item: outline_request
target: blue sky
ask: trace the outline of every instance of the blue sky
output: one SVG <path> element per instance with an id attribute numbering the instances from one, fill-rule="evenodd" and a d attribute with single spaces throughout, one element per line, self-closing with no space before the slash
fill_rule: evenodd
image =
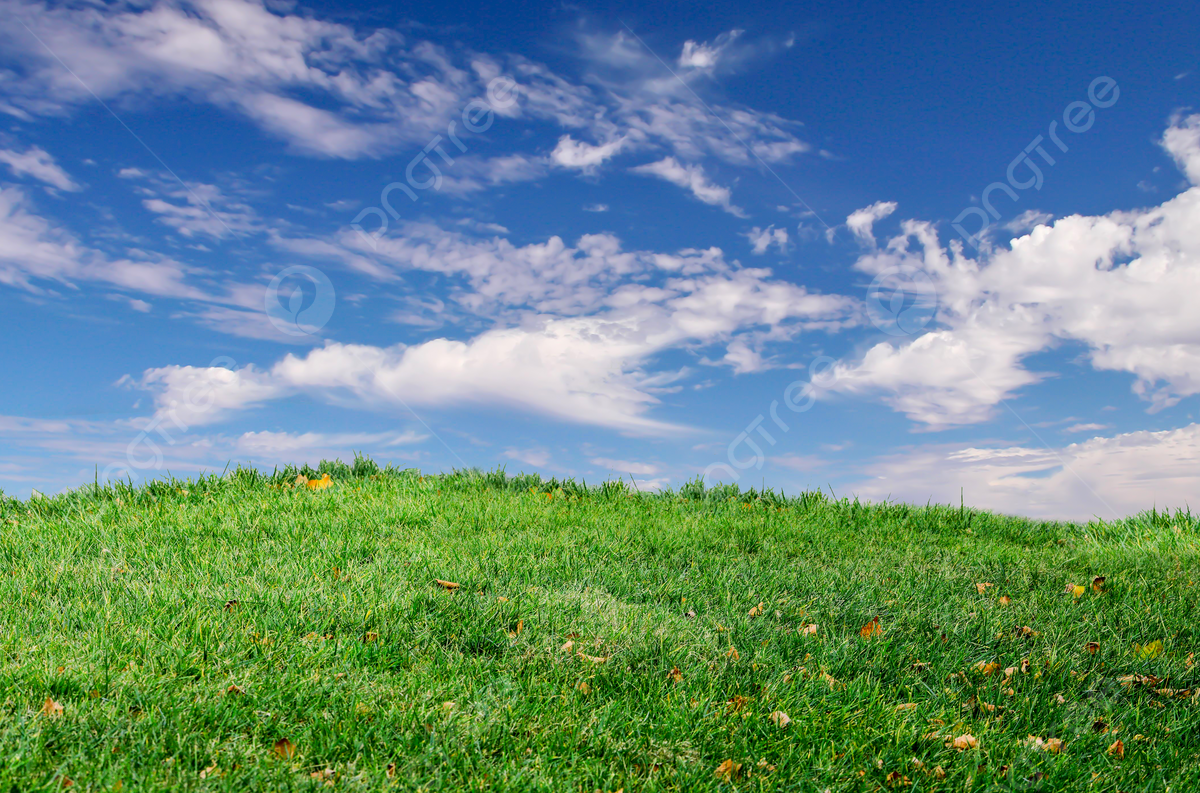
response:
<path id="1" fill-rule="evenodd" d="M 645 488 L 676 487 L 697 476 L 794 491 L 817 487 L 873 499 L 957 502 L 1036 516 L 1083 519 L 1186 504 L 1199 494 L 1200 291 L 1200 22 L 1193 5 L 1011 4 L 940 9 L 889 4 L 646 7 L 642 4 L 264 4 L 242 1 L 43 4 L 2 0 L 0 66 L 0 327 L 9 341 L 0 352 L 0 487 L 10 495 L 60 491 L 100 476 L 143 479 L 364 454 L 423 470 L 494 466 L 594 481 L 623 475 Z"/>

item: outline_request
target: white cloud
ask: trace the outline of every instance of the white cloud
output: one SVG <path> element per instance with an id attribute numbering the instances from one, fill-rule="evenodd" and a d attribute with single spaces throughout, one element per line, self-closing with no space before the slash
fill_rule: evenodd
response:
<path id="1" fill-rule="evenodd" d="M 110 259 L 100 252 L 82 244 L 74 237 L 33 212 L 25 194 L 19 187 L 0 188 L 0 283 L 40 292 L 37 282 L 50 281 L 68 285 L 77 280 L 99 281 L 147 294 L 181 298 L 206 299 L 205 293 L 185 283 L 188 271 L 184 265 L 166 258 L 154 260 Z"/>
<path id="2" fill-rule="evenodd" d="M 576 141 L 569 135 L 564 135 L 559 140 L 550 157 L 555 164 L 561 167 L 580 170 L 586 173 L 591 173 L 606 161 L 617 154 L 625 146 L 627 139 L 622 137 L 601 145 L 592 145 L 582 141 Z"/>
<path id="3" fill-rule="evenodd" d="M 751 231 L 745 234 L 752 244 L 753 254 L 763 255 L 772 245 L 776 245 L 781 253 L 786 253 L 789 238 L 787 230 L 783 228 L 776 229 L 773 225 L 764 229 L 754 226 Z"/>
<path id="4" fill-rule="evenodd" d="M 656 464 L 597 457 L 591 459 L 590 463 L 620 474 L 629 474 L 647 476 L 652 476 L 661 470 Z"/>
<path id="5" fill-rule="evenodd" d="M 1062 429 L 1064 432 L 1073 433 L 1101 431 L 1099 430 L 1109 429 L 1111 425 L 1096 423 L 1078 423 Z"/>
<path id="6" fill-rule="evenodd" d="M 738 269 L 725 262 L 719 249 L 668 254 L 624 250 L 612 235 L 585 235 L 572 247 L 558 238 L 517 248 L 500 236 L 478 241 L 427 225 L 409 224 L 400 237 L 381 239 L 373 256 L 397 269 L 416 268 L 464 279 L 470 288 L 451 295 L 462 308 L 502 318 L 496 327 L 465 341 L 437 338 L 411 346 L 379 347 L 328 343 L 302 357 L 289 355 L 268 370 L 215 371 L 211 380 L 179 366 L 147 371 L 141 382 L 156 393 L 160 410 L 187 388 L 219 388 L 225 395 L 207 415 L 218 421 L 226 410 L 304 391 L 325 399 L 380 406 L 399 403 L 440 408 L 458 404 L 511 406 L 547 416 L 645 434 L 669 432 L 680 428 L 647 416 L 680 373 L 646 371 L 656 354 L 671 348 L 728 344 L 731 356 L 739 350 L 738 339 L 749 334 L 756 348 L 767 340 L 786 341 L 807 328 L 836 328 L 854 320 L 854 303 L 846 298 L 808 293 L 803 287 L 772 279 L 769 269 Z M 732 364 L 759 367 L 761 358 L 747 353 Z M 345 245 L 365 244 L 348 234 Z"/>
<path id="7" fill-rule="evenodd" d="M 677 64 L 683 68 L 711 71 L 716 68 L 724 52 L 741 36 L 744 31 L 738 29 L 734 29 L 717 37 L 712 43 L 698 43 L 693 40 L 685 41 Z"/>
<path id="8" fill-rule="evenodd" d="M 537 468 L 543 468 L 549 464 L 551 458 L 549 452 L 542 448 L 531 448 L 525 449 L 509 448 L 504 451 L 504 456 L 510 459 L 518 461 Z"/>
<path id="9" fill-rule="evenodd" d="M 857 362 L 839 364 L 831 390 L 856 393 L 878 392 L 888 404 L 932 428 L 979 422 L 991 417 L 1002 399 L 1043 377 L 1022 365 L 1025 357 L 1065 341 L 1083 344 L 1093 368 L 1134 374 L 1133 390 L 1158 411 L 1200 391 L 1200 315 L 1191 305 L 1200 288 L 1200 187 L 1193 187 L 1157 207 L 1092 217 L 1073 215 L 1036 228 L 1002 248 L 968 259 L 957 241 L 944 249 L 932 225 L 909 220 L 883 251 L 870 251 L 855 266 L 870 276 L 898 266 L 925 272 L 937 290 L 939 306 L 935 329 L 909 342 L 884 342 L 869 349 Z M 1177 119 L 1164 135 L 1163 144 L 1185 169 L 1200 161 L 1200 140 L 1193 133 L 1200 123 L 1196 116 L 1186 120 Z"/>
<path id="10" fill-rule="evenodd" d="M 1053 214 L 1032 209 L 1023 212 L 1005 225 L 1005 228 L 1015 233 L 1020 234 L 1026 233 L 1039 225 L 1046 225 L 1055 218 Z"/>
<path id="11" fill-rule="evenodd" d="M 1178 116 L 1172 118 L 1171 123 L 1161 139 L 1161 145 L 1172 155 L 1181 171 L 1183 171 L 1192 185 L 1200 185 L 1200 113 L 1186 117 Z"/>
<path id="12" fill-rule="evenodd" d="M 61 167 L 56 164 L 52 156 L 39 147 L 33 146 L 24 153 L 6 149 L 0 149 L 0 161 L 6 164 L 16 176 L 30 176 L 54 187 L 68 191 L 78 191 L 83 189 Z"/>
<path id="13" fill-rule="evenodd" d="M 596 203 L 583 206 L 584 211 L 600 213 L 609 211 L 609 206 L 606 204 Z"/>
<path id="14" fill-rule="evenodd" d="M 731 203 L 731 192 L 729 188 L 717 185 L 709 181 L 702 167 L 697 164 L 682 164 L 673 157 L 667 157 L 659 161 L 635 167 L 630 170 L 638 174 L 654 176 L 686 189 L 702 202 L 720 207 L 731 214 L 740 217 L 745 217 L 744 211 Z"/>
<path id="15" fill-rule="evenodd" d="M 1051 519 L 1087 520 L 1095 516 L 1109 520 L 1142 511 L 1150 506 L 1184 508 L 1196 497 L 1196 471 L 1200 461 L 1200 425 L 1190 424 L 1179 429 L 1157 432 L 1142 431 L 1092 439 L 1055 449 L 1020 446 L 974 447 L 926 446 L 878 460 L 864 471 L 870 477 L 854 484 L 851 491 L 862 498 L 959 504 L 960 486 L 968 505 L 999 512 Z"/>
<path id="16" fill-rule="evenodd" d="M 897 203 L 880 201 L 861 209 L 857 210 L 847 217 L 846 225 L 851 232 L 863 243 L 873 248 L 877 245 L 872 229 L 874 223 L 891 215 L 897 209 Z"/>

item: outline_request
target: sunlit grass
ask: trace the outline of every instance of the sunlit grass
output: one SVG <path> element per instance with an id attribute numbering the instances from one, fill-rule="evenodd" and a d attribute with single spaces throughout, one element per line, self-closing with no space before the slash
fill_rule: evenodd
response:
<path id="1" fill-rule="evenodd" d="M 1149 513 L 1121 522 L 1078 525 L 1039 522 L 944 506 L 867 505 L 811 493 L 795 498 L 692 486 L 660 496 L 478 472 L 425 477 L 359 463 L 323 465 L 329 487 L 295 486 L 296 469 L 268 477 L 252 472 L 137 488 L 88 486 L 52 499 L 0 501 L 0 789 L 74 790 L 416 790 L 987 789 L 1200 789 L 1200 741 L 1194 660 L 1199 526 L 1190 514 Z"/>

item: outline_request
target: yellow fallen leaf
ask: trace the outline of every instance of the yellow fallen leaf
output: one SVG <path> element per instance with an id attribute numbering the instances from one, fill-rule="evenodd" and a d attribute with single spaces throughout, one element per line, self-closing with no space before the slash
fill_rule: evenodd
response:
<path id="1" fill-rule="evenodd" d="M 332 485 L 332 481 L 328 473 L 325 473 L 318 479 L 307 480 L 305 484 L 308 489 L 314 490 L 325 489 Z"/>
<path id="2" fill-rule="evenodd" d="M 672 682 L 678 683 L 682 682 L 683 678 L 682 674 L 677 666 L 673 666 L 672 670 L 668 674 L 668 680 Z"/>
<path id="3" fill-rule="evenodd" d="M 994 586 L 992 583 L 988 582 L 975 583 L 978 594 L 985 594 L 986 589 Z"/>
<path id="4" fill-rule="evenodd" d="M 1119 738 L 1109 746 L 1107 750 L 1107 754 L 1119 758 L 1123 758 L 1125 753 L 1124 748 L 1124 744 Z"/>
<path id="5" fill-rule="evenodd" d="M 63 715 L 64 711 L 63 705 L 47 696 L 40 711 L 41 715 L 51 718 L 57 718 Z"/>
<path id="6" fill-rule="evenodd" d="M 1000 597 L 998 601 L 1000 605 L 1006 607 L 1010 605 L 1012 601 L 1010 597 L 1006 595 Z"/>
<path id="7" fill-rule="evenodd" d="M 740 777 L 742 768 L 742 763 L 736 763 L 731 759 L 727 759 L 720 764 L 714 771 L 714 776 L 725 782 L 729 782 Z"/>
<path id="8" fill-rule="evenodd" d="M 725 653 L 726 657 L 727 657 L 736 662 L 740 659 L 740 655 L 735 647 L 730 647 L 728 651 Z"/>
<path id="9" fill-rule="evenodd" d="M 1141 659 L 1152 659 L 1158 657 L 1163 652 L 1164 646 L 1162 640 L 1157 640 L 1144 645 L 1136 644 L 1133 645 L 1135 651 Z"/>
<path id="10" fill-rule="evenodd" d="M 589 694 L 591 690 L 591 686 L 585 681 L 580 681 L 576 687 L 579 691 L 585 695 Z"/>
<path id="11" fill-rule="evenodd" d="M 905 711 L 914 709 L 917 707 L 917 703 L 904 703 L 897 705 L 895 709 L 898 711 Z"/>
<path id="12" fill-rule="evenodd" d="M 878 616 L 875 616 L 872 621 L 863 626 L 860 630 L 860 636 L 864 639 L 870 639 L 870 638 L 882 635 L 882 631 L 880 625 Z"/>
<path id="13" fill-rule="evenodd" d="M 448 590 L 455 590 L 459 588 L 460 584 L 455 582 L 447 581 L 439 579 L 435 579 L 436 584 L 442 588 Z"/>
<path id="14" fill-rule="evenodd" d="M 995 673 L 1000 668 L 1000 664 L 997 662 L 983 662 L 981 661 L 974 666 L 975 670 L 985 676 L 989 676 Z"/>
<path id="15" fill-rule="evenodd" d="M 780 710 L 776 710 L 770 714 L 770 718 L 771 722 L 781 729 L 787 727 L 791 722 L 790 717 L 784 712 Z"/>
<path id="16" fill-rule="evenodd" d="M 1086 587 L 1083 585 L 1068 584 L 1065 591 L 1067 594 L 1071 594 L 1075 598 L 1080 598 L 1086 591 Z"/>
<path id="17" fill-rule="evenodd" d="M 1086 651 L 1090 654 L 1094 654 L 1098 652 L 1100 648 L 1099 643 L 1094 641 L 1090 641 L 1085 644 Z"/>
<path id="18" fill-rule="evenodd" d="M 809 624 L 804 626 L 799 629 L 799 633 L 802 635 L 815 635 L 818 630 L 818 624 Z"/>
<path id="19" fill-rule="evenodd" d="M 582 660 L 588 661 L 592 663 L 599 664 L 606 663 L 609 659 L 608 657 L 598 656 L 592 656 L 578 651 L 577 656 Z"/>
<path id="20" fill-rule="evenodd" d="M 968 733 L 954 738 L 951 743 L 954 748 L 960 751 L 968 749 L 973 749 L 978 747 L 978 739 Z"/>
<path id="21" fill-rule="evenodd" d="M 751 608 L 747 615 L 751 618 L 755 618 L 762 615 L 764 608 L 763 602 L 759 602 L 757 606 Z"/>

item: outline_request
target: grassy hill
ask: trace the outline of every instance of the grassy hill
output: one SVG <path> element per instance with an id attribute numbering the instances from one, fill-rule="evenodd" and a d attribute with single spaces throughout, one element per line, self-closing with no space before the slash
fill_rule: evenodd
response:
<path id="1" fill-rule="evenodd" d="M 690 485 L 675 493 L 640 495 L 618 482 L 590 489 L 574 483 L 473 472 L 426 477 L 361 461 L 310 471 L 263 475 L 255 471 L 138 487 L 87 487 L 49 499 L 0 502 L 0 790 L 755 790 L 1200 790 L 1199 670 L 1195 666 L 1199 526 L 1191 514 L 1151 512 L 1120 522 L 1079 525 L 1040 522 L 945 506 L 871 505 L 810 492 L 797 497 Z"/>

